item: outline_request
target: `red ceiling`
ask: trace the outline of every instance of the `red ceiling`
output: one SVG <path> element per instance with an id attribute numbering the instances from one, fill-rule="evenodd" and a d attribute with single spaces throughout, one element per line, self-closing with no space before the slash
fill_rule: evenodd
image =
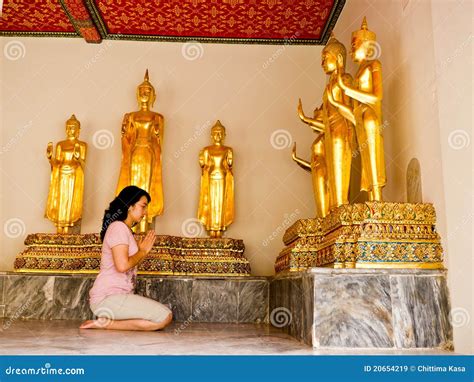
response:
<path id="1" fill-rule="evenodd" d="M 59 2 L 60 1 L 37 0 L 33 1 L 4 0 L 3 4 L 2 15 L 0 22 L 0 31 L 30 32 L 66 32 L 75 33 L 74 28 Z"/>
<path id="2" fill-rule="evenodd" d="M 13 36 L 52 36 L 83 37 L 89 42 L 99 42 L 103 39 L 164 40 L 175 41 L 196 40 L 208 42 L 279 44 L 289 43 L 302 44 L 325 44 L 346 0 L 154 0 L 150 1 L 140 0 L 4 0 L 2 17 L 0 21 L 0 35 Z"/>

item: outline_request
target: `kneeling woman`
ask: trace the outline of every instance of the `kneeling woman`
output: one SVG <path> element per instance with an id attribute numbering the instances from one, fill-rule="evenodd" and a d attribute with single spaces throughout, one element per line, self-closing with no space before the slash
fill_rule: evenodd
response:
<path id="1" fill-rule="evenodd" d="M 90 308 L 98 319 L 85 321 L 79 328 L 84 329 L 94 328 L 99 329 L 132 330 L 152 331 L 164 328 L 172 321 L 172 313 L 170 309 L 157 301 L 134 294 L 137 270 L 137 266 L 151 250 L 155 240 L 155 232 L 151 229 L 137 245 L 135 240 L 131 228 L 142 220 L 146 213 L 147 206 L 151 199 L 150 195 L 145 191 L 135 186 L 127 186 L 120 193 L 110 204 L 109 209 L 105 211 L 100 236 L 103 244 L 101 258 L 100 271 L 90 292 Z"/>

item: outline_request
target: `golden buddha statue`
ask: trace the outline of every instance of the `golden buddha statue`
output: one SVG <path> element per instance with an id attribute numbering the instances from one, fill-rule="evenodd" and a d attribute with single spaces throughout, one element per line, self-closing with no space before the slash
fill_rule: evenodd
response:
<path id="1" fill-rule="evenodd" d="M 232 172 L 233 160 L 233 149 L 223 145 L 225 134 L 225 129 L 219 120 L 215 124 L 211 129 L 211 136 L 213 144 L 204 148 L 199 155 L 199 163 L 202 170 L 198 214 L 198 219 L 201 221 L 211 238 L 219 238 L 227 228 L 233 221 L 234 217 L 234 181 Z"/>
<path id="2" fill-rule="evenodd" d="M 135 227 L 135 232 L 146 232 L 152 223 L 155 216 L 163 214 L 163 206 L 162 167 L 161 149 L 163 141 L 164 125 L 164 116 L 151 110 L 156 98 L 155 90 L 149 81 L 148 69 L 143 82 L 138 86 L 136 95 L 139 107 L 138 111 L 125 114 L 122 125 L 121 135 L 122 147 L 122 160 L 119 179 L 116 192 L 117 196 L 125 186 L 134 185 L 145 190 L 151 195 L 151 201 L 148 206 L 146 217 Z"/>
<path id="3" fill-rule="evenodd" d="M 362 170 L 361 189 L 368 192 L 370 201 L 382 201 L 382 189 L 386 183 L 383 137 L 382 108 L 381 103 L 383 94 L 381 64 L 379 60 L 372 58 L 376 43 L 376 36 L 374 32 L 368 30 L 366 18 L 364 16 L 361 29 L 352 34 L 352 59 L 360 65 L 352 85 L 344 81 L 345 74 L 342 67 L 338 72 L 338 82 L 345 95 L 353 99 L 353 110 L 341 107 L 337 102 L 333 103 L 344 113 L 355 122 L 357 139 L 362 163 Z"/>
<path id="4" fill-rule="evenodd" d="M 66 131 L 67 139 L 57 143 L 55 152 L 53 156 L 53 143 L 49 142 L 47 148 L 46 154 L 51 166 L 51 176 L 45 217 L 52 221 L 57 228 L 57 233 L 63 234 L 72 233 L 80 233 L 80 223 L 82 216 L 84 185 L 84 170 L 87 147 L 86 143 L 79 140 L 80 128 L 80 123 L 73 114 L 70 119 L 66 122 Z"/>
<path id="5" fill-rule="evenodd" d="M 320 133 L 314 141 L 311 147 L 311 161 L 309 162 L 298 157 L 296 153 L 296 142 L 294 143 L 292 155 L 293 160 L 303 169 L 311 173 L 312 177 L 313 188 L 316 208 L 317 217 L 325 217 L 329 211 L 329 196 L 327 178 L 327 173 L 325 152 L 324 143 L 324 135 L 322 132 L 324 128 L 322 113 L 322 109 L 320 108 L 315 109 L 313 119 L 307 118 L 304 114 L 302 108 L 301 100 L 299 100 L 298 113 L 303 122 L 307 123 L 313 130 Z"/>
<path id="6" fill-rule="evenodd" d="M 344 46 L 332 35 L 322 52 L 322 66 L 325 73 L 329 75 L 328 83 L 323 94 L 323 102 L 314 118 L 305 117 L 300 100 L 298 108 L 298 113 L 302 121 L 310 125 L 314 130 L 323 132 L 324 136 L 317 144 L 324 148 L 315 147 L 316 141 L 312 145 L 313 156 L 316 150 L 319 164 L 324 156 L 326 180 L 328 196 L 318 196 L 319 209 L 322 213 L 322 217 L 326 216 L 327 211 L 349 202 L 349 191 L 353 142 L 353 121 L 337 107 L 332 104 L 329 99 L 334 100 L 350 110 L 351 106 L 350 98 L 344 94 L 338 82 L 338 69 L 344 70 L 346 59 L 346 51 Z M 345 73 L 342 79 L 347 84 L 352 84 L 352 77 Z M 322 180 L 317 178 L 318 187 L 316 192 L 323 193 Z M 323 199 L 329 205 L 325 210 L 321 208 Z"/>

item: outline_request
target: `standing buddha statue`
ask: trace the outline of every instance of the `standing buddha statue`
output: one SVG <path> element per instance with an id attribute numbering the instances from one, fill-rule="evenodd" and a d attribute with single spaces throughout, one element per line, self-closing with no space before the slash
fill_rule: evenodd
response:
<path id="1" fill-rule="evenodd" d="M 151 110 L 156 98 L 155 90 L 149 81 L 148 69 L 143 82 L 138 86 L 136 95 L 139 107 L 138 111 L 125 114 L 122 125 L 121 135 L 122 149 L 122 159 L 119 179 L 116 191 L 117 196 L 125 186 L 134 185 L 147 191 L 151 197 L 146 216 L 135 229 L 136 232 L 146 232 L 153 222 L 154 217 L 163 213 L 162 158 L 161 150 L 162 150 L 164 127 L 164 116 Z"/>
<path id="2" fill-rule="evenodd" d="M 373 57 L 376 46 L 376 34 L 368 29 L 365 16 L 360 30 L 352 33 L 351 52 L 353 60 L 359 64 L 359 68 L 355 77 L 353 86 L 344 81 L 344 72 L 340 70 L 338 76 L 338 82 L 345 95 L 353 99 L 353 108 L 352 117 L 355 121 L 357 138 L 359 149 L 361 155 L 362 169 L 361 189 L 368 191 L 370 201 L 382 201 L 382 189 L 386 183 L 386 178 L 382 130 L 383 130 L 381 101 L 383 96 L 381 62 Z"/>
<path id="3" fill-rule="evenodd" d="M 80 233 L 80 222 L 82 217 L 84 186 L 84 171 L 87 147 L 86 143 L 79 140 L 80 128 L 80 123 L 73 114 L 70 119 L 66 121 L 66 131 L 67 139 L 57 143 L 55 152 L 53 154 L 53 143 L 49 142 L 47 148 L 46 154 L 51 166 L 51 176 L 45 217 L 54 223 L 59 234 Z"/>
<path id="4" fill-rule="evenodd" d="M 321 54 L 322 68 L 329 77 L 323 96 L 322 104 L 313 118 L 305 117 L 300 100 L 298 111 L 301 120 L 309 125 L 316 131 L 320 131 L 325 137 L 315 141 L 312 146 L 313 156 L 317 161 L 311 167 L 319 169 L 317 173 L 313 173 L 313 184 L 315 193 L 319 195 L 316 199 L 322 218 L 331 210 L 349 202 L 349 192 L 353 142 L 353 121 L 348 115 L 332 104 L 329 100 L 334 99 L 347 109 L 351 111 L 351 99 L 344 94 L 338 82 L 338 71 L 344 71 L 346 56 L 345 46 L 332 35 Z M 353 78 L 348 74 L 344 74 L 342 81 L 347 84 L 351 84 Z M 326 190 L 327 196 L 324 195 L 324 188 L 322 176 L 324 172 L 326 180 Z M 323 201 L 329 207 L 323 208 Z M 325 168 L 323 172 L 323 161 L 324 157 Z"/>
<path id="5" fill-rule="evenodd" d="M 294 144 L 292 154 L 292 159 L 303 169 L 311 173 L 312 176 L 313 190 L 316 208 L 316 213 L 318 217 L 325 217 L 329 211 L 329 197 L 327 177 L 327 171 L 324 142 L 324 126 L 321 107 L 314 110 L 314 118 L 309 118 L 305 116 L 302 107 L 301 99 L 299 99 L 298 112 L 300 119 L 311 127 L 318 135 L 311 145 L 311 158 L 310 162 L 298 157 L 296 151 L 296 141 Z"/>
<path id="6" fill-rule="evenodd" d="M 233 149 L 223 145 L 225 137 L 225 128 L 218 120 L 215 125 L 211 129 L 211 135 L 213 144 L 204 148 L 199 155 L 199 163 L 202 170 L 198 214 L 198 218 L 204 226 L 211 238 L 219 238 L 227 228 L 233 221 L 234 217 L 234 181 L 232 172 L 233 160 Z"/>

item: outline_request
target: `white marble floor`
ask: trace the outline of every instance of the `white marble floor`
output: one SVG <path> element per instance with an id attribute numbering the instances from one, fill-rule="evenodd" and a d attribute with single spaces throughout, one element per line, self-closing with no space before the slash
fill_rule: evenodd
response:
<path id="1" fill-rule="evenodd" d="M 240 324 L 194 323 L 187 325 L 183 323 L 173 323 L 163 331 L 151 332 L 112 331 L 91 329 L 87 330 L 79 329 L 80 321 L 66 320 L 16 320 L 0 319 L 0 354 L 5 355 L 19 354 L 24 355 L 54 354 L 58 355 L 85 354 L 104 355 L 127 354 L 197 355 L 201 354 L 216 355 L 244 354 L 265 355 L 269 354 L 288 355 L 335 354 L 440 354 L 444 353 L 436 350 L 408 351 L 381 350 L 376 351 L 364 349 L 316 351 L 274 327 L 264 324 Z"/>

